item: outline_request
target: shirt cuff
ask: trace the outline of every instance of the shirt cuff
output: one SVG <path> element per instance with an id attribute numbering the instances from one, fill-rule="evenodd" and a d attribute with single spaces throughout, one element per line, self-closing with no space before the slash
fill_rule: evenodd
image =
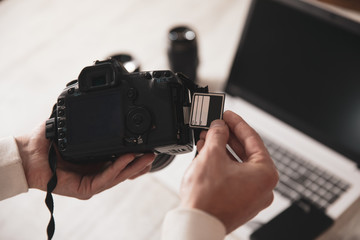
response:
<path id="1" fill-rule="evenodd" d="M 23 167 L 21 158 L 18 149 L 18 147 L 14 138 L 15 137 L 9 137 L 0 139 L 0 200 L 2 200 L 16 195 L 28 191 L 28 185 Z"/>
<path id="2" fill-rule="evenodd" d="M 165 218 L 162 231 L 162 240 L 184 240 L 182 239 L 191 240 L 220 240 L 224 239 L 226 235 L 226 231 L 225 227 L 222 222 L 213 216 L 203 211 L 197 209 L 183 208 L 177 208 L 168 212 Z"/>

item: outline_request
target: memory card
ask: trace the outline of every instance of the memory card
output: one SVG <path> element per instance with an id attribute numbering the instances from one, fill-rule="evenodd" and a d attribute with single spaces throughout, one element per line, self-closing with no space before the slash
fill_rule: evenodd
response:
<path id="1" fill-rule="evenodd" d="M 193 95 L 191 107 L 189 126 L 192 128 L 200 128 L 209 129 L 210 125 L 212 121 L 218 119 L 222 119 L 224 109 L 225 93 L 194 93 Z"/>

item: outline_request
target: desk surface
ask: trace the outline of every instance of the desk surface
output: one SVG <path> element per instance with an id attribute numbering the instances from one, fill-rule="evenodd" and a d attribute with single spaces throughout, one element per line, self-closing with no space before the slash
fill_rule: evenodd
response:
<path id="1" fill-rule="evenodd" d="M 193 27 L 198 35 L 200 63 L 198 71 L 200 81 L 210 85 L 211 89 L 221 89 L 228 74 L 246 13 L 249 0 L 219 0 L 201 1 L 185 0 L 163 1 L 159 0 L 145 1 L 106 0 L 102 1 L 88 0 L 71 1 L 19 0 L 6 0 L 0 2 L 0 110 L 0 137 L 24 134 L 47 118 L 56 99 L 66 83 L 76 78 L 83 67 L 92 64 L 94 60 L 105 58 L 115 53 L 130 53 L 140 62 L 142 70 L 169 69 L 166 56 L 167 32 L 173 26 L 183 24 Z M 177 194 L 166 186 L 167 176 L 159 178 L 150 174 L 140 179 L 126 182 L 87 201 L 55 196 L 55 216 L 57 227 L 54 239 L 159 239 L 161 223 L 165 213 L 170 209 L 176 207 L 179 201 Z M 49 217 L 44 201 L 45 193 L 31 189 L 29 193 L 0 202 L 0 239 L 33 239 L 46 238 L 45 230 Z M 360 214 L 352 210 L 333 226 L 321 239 L 360 238 L 359 224 Z M 334 9 L 355 19 L 360 19 L 357 12 Z M 230 235 L 227 239 L 238 239 Z"/>

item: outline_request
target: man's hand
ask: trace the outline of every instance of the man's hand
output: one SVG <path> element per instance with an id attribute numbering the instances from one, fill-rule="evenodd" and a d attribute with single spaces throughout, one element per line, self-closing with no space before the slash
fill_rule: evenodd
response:
<path id="1" fill-rule="evenodd" d="M 114 186 L 127 179 L 132 179 L 148 172 L 155 157 L 153 154 L 146 154 L 137 158 L 133 153 L 123 155 L 113 162 L 105 162 L 90 164 L 73 164 L 62 160 L 59 154 L 57 154 L 58 159 L 57 164 L 57 175 L 58 181 L 54 193 L 62 195 L 69 196 L 81 199 L 88 199 L 98 193 Z M 37 128 L 29 136 L 16 137 L 16 140 L 22 160 L 29 188 L 36 188 L 46 191 L 47 184 L 52 174 L 48 162 L 48 154 L 50 143 L 45 137 L 45 126 L 43 124 Z"/>
<path id="2" fill-rule="evenodd" d="M 202 210 L 218 218 L 225 226 L 228 234 L 258 214 L 258 212 L 270 205 L 273 199 L 273 190 L 278 180 L 278 176 L 277 171 L 259 135 L 240 117 L 232 112 L 228 111 L 224 113 L 224 121 L 218 120 L 213 122 L 208 132 L 202 132 L 197 145 L 199 151 L 198 155 L 191 164 L 184 176 L 180 192 L 181 198 L 181 206 L 187 208 L 194 208 Z M 238 163 L 226 148 L 227 143 L 235 152 L 242 159 L 243 163 Z"/>

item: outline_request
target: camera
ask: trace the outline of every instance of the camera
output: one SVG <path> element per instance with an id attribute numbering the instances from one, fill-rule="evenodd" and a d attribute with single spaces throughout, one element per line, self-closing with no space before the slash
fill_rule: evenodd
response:
<path id="1" fill-rule="evenodd" d="M 170 71 L 149 71 L 129 73 L 115 57 L 102 61 L 96 61 L 93 66 L 84 67 L 77 79 L 69 83 L 59 96 L 55 105 L 51 116 L 46 124 L 46 138 L 54 140 L 63 159 L 69 161 L 80 163 L 86 163 L 92 161 L 100 161 L 113 160 L 122 154 L 130 152 L 140 153 L 153 152 L 157 154 L 174 155 L 191 152 L 194 144 L 193 130 L 189 126 L 189 119 L 191 99 L 194 92 L 206 92 L 208 88 L 201 88 L 196 85 L 183 74 Z"/>

